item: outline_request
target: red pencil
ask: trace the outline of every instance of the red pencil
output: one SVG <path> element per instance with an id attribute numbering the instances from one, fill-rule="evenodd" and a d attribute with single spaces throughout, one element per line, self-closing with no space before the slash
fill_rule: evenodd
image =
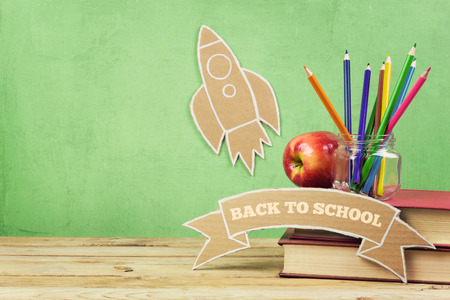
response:
<path id="1" fill-rule="evenodd" d="M 427 79 L 431 67 L 430 67 L 421 75 L 420 76 L 406 97 L 403 102 L 399 107 L 395 114 L 392 117 L 387 127 L 385 134 L 387 135 L 391 133 L 394 127 L 397 123 L 405 111 L 416 95 L 423 85 Z"/>

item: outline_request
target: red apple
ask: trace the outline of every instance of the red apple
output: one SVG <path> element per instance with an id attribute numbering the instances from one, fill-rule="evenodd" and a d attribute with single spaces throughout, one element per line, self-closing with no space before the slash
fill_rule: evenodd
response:
<path id="1" fill-rule="evenodd" d="M 286 174 L 291 181 L 296 185 L 300 187 L 314 187 L 329 188 L 332 186 L 333 178 L 332 170 L 335 157 L 334 153 L 338 146 L 336 134 L 326 131 L 318 131 L 300 135 L 292 139 L 285 148 L 283 155 L 283 166 Z"/>

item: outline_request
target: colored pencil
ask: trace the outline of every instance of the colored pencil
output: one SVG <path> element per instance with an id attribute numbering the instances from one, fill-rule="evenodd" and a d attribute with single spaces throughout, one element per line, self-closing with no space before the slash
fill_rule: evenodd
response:
<path id="1" fill-rule="evenodd" d="M 392 65 L 391 61 L 390 54 L 389 54 L 385 62 L 385 69 L 383 83 L 382 95 L 381 104 L 381 116 L 385 116 L 384 115 L 388 106 L 389 98 L 390 87 L 391 75 Z M 383 129 L 383 133 L 384 135 L 384 131 Z M 378 130 L 377 133 L 378 135 Z"/>
<path id="2" fill-rule="evenodd" d="M 374 124 L 374 128 L 373 132 L 376 133 L 378 130 L 380 124 L 381 116 L 382 97 L 383 95 L 384 76 L 385 72 L 385 62 L 383 62 L 380 71 L 379 75 L 378 92 L 376 103 L 376 107 Z"/>
<path id="3" fill-rule="evenodd" d="M 359 184 L 360 180 L 361 172 L 361 165 L 363 146 L 362 148 L 362 143 L 364 143 L 365 137 L 365 132 L 367 112 L 370 83 L 371 71 L 369 63 L 365 70 L 364 75 L 364 79 L 362 97 L 360 116 L 359 128 L 358 133 L 358 148 L 354 163 L 353 182 L 355 184 Z"/>
<path id="4" fill-rule="evenodd" d="M 380 124 L 381 116 L 382 99 L 383 93 L 384 78 L 385 70 L 385 62 L 383 62 L 380 71 L 379 76 L 378 89 L 378 93 L 376 103 L 375 114 L 374 127 L 374 131 L 373 129 L 374 134 L 377 132 Z M 374 178 L 370 181 L 373 182 L 373 194 L 375 195 L 378 184 L 378 180 L 376 177 L 378 170 L 373 176 Z M 365 181 L 370 180 L 370 178 L 369 178 Z M 367 194 L 369 194 L 369 191 L 367 191 Z"/>
<path id="5" fill-rule="evenodd" d="M 385 63 L 385 71 L 383 85 L 383 92 L 381 104 L 381 116 L 385 115 L 389 100 L 389 96 L 391 76 L 392 63 L 391 62 L 390 54 L 389 53 Z M 377 194 L 379 195 L 383 193 L 384 181 L 385 163 L 385 159 L 383 158 L 381 162 L 380 170 L 379 179 L 377 183 Z M 378 133 L 377 136 L 378 138 Z"/>
<path id="6" fill-rule="evenodd" d="M 373 162 L 372 167 L 366 180 L 361 190 L 362 193 L 369 195 L 370 193 L 371 188 L 377 189 L 377 181 L 376 177 L 381 163 L 382 157 L 380 156 L 376 156 Z"/>
<path id="7" fill-rule="evenodd" d="M 381 103 L 383 84 L 384 78 L 385 62 L 383 62 L 381 67 L 379 76 L 378 87 L 377 96 L 374 102 L 369 120 L 367 125 L 366 132 L 366 136 L 373 135 L 371 134 L 376 134 L 377 129 L 378 129 L 381 110 Z M 374 122 L 377 120 L 377 112 L 378 114 L 378 122 Z M 377 123 L 377 125 L 375 128 L 375 123 Z"/>
<path id="8" fill-rule="evenodd" d="M 383 125 L 385 130 L 389 121 L 391 117 L 399 96 L 402 87 L 407 75 L 407 73 L 414 58 L 415 52 L 415 44 L 414 44 L 407 56 L 405 60 L 401 70 L 389 102 L 388 107 L 384 113 L 383 118 L 380 124 L 380 129 Z M 384 183 L 385 165 L 385 158 L 383 158 L 381 163 L 380 170 L 377 192 L 378 196 L 383 194 Z"/>
<path id="9" fill-rule="evenodd" d="M 346 50 L 343 63 L 344 79 L 344 112 L 345 126 L 350 134 L 352 133 L 351 111 L 351 82 L 350 77 L 350 61 L 348 51 Z"/>
<path id="10" fill-rule="evenodd" d="M 392 114 L 391 117 L 392 120 L 392 117 L 398 109 L 398 108 L 402 103 L 404 100 L 411 81 L 413 75 L 416 68 L 416 58 L 414 58 L 413 62 L 412 62 L 409 70 L 403 85 L 397 101 Z"/>
<path id="11" fill-rule="evenodd" d="M 349 55 L 347 49 L 344 56 L 343 64 L 344 86 L 344 118 L 345 126 L 350 134 L 352 134 L 351 106 L 351 89 L 350 60 Z M 348 182 L 351 183 L 352 181 L 352 164 L 353 166 L 352 160 L 349 160 L 348 167 Z"/>
<path id="12" fill-rule="evenodd" d="M 406 77 L 407 69 L 411 64 L 415 54 L 415 43 L 407 55 L 405 62 L 401 71 L 396 85 L 394 89 L 393 96 L 392 98 L 394 101 L 390 101 L 382 118 L 376 135 L 378 139 L 384 134 L 387 126 L 389 122 L 390 116 L 391 115 L 395 105 L 395 101 L 398 96 L 400 83 L 403 84 L 404 80 Z M 364 181 L 367 177 L 374 159 L 373 156 L 369 156 L 364 165 L 362 172 L 362 181 Z M 386 67 L 385 74 L 387 71 L 387 61 L 386 63 Z M 372 149 L 371 152 L 376 151 L 376 149 Z"/>
<path id="13" fill-rule="evenodd" d="M 427 79 L 431 68 L 430 66 L 423 74 L 422 73 L 402 103 L 397 111 L 393 116 L 386 130 L 386 135 L 390 135 L 394 127 L 397 123 L 412 101 Z M 368 194 L 373 183 L 376 175 L 381 164 L 381 157 L 377 156 L 374 160 L 372 167 L 370 171 L 367 179 L 361 191 L 366 194 Z"/>
<path id="14" fill-rule="evenodd" d="M 338 129 L 345 139 L 349 140 L 353 140 L 341 119 L 332 105 L 330 101 L 317 80 L 314 74 L 305 66 L 304 67 L 306 72 L 307 78 L 311 84 L 327 110 L 334 122 Z"/>
<path id="15" fill-rule="evenodd" d="M 386 128 L 393 110 L 397 101 L 402 87 L 407 75 L 409 69 L 414 58 L 416 47 L 415 49 L 416 44 L 414 44 L 410 51 L 407 55 L 399 75 L 393 91 L 389 99 L 389 103 L 384 115 L 380 124 L 380 128 L 384 131 L 380 134 L 384 134 Z"/>
<path id="16" fill-rule="evenodd" d="M 425 82 L 427 80 L 431 67 L 430 67 L 422 74 L 420 76 L 406 97 L 404 101 L 399 107 L 397 111 L 393 116 L 387 127 L 386 134 L 390 134 L 397 123 L 403 114 L 414 98 Z"/>
<path id="17" fill-rule="evenodd" d="M 372 134 L 374 126 L 375 113 L 376 109 L 376 98 L 375 100 L 372 107 L 370 116 L 367 123 L 365 135 L 366 135 L 366 140 L 368 136 Z"/>

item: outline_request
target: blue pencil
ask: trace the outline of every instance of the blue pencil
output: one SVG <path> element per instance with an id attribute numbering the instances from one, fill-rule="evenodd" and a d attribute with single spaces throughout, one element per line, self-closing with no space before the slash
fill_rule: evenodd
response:
<path id="1" fill-rule="evenodd" d="M 350 61 L 348 51 L 346 50 L 343 63 L 344 81 L 344 122 L 348 132 L 352 135 L 351 108 L 351 91 L 350 68 Z M 353 161 L 349 160 L 348 171 L 348 181 L 350 185 L 352 182 L 352 162 Z"/>
<path id="2" fill-rule="evenodd" d="M 348 51 L 346 50 L 343 63 L 344 75 L 344 104 L 345 122 L 345 126 L 350 134 L 352 134 L 351 115 L 351 93 L 350 72 L 350 61 L 348 53 Z"/>
<path id="3" fill-rule="evenodd" d="M 383 156 L 376 156 L 372 165 L 371 169 L 367 178 L 361 190 L 364 194 L 369 195 L 371 189 L 378 172 L 381 163 L 382 157 Z"/>
<path id="4" fill-rule="evenodd" d="M 364 76 L 364 83 L 362 95 L 362 99 L 360 116 L 360 120 L 358 134 L 358 148 L 354 163 L 353 178 L 353 183 L 359 184 L 361 176 L 361 163 L 362 157 L 363 145 L 365 138 L 365 130 L 367 113 L 368 101 L 370 83 L 371 71 L 369 63 L 365 69 Z"/>
<path id="5" fill-rule="evenodd" d="M 416 59 L 415 57 L 409 69 L 403 85 L 397 101 L 392 114 L 391 117 L 394 115 L 398 108 L 401 104 L 405 98 L 413 75 L 416 67 Z"/>

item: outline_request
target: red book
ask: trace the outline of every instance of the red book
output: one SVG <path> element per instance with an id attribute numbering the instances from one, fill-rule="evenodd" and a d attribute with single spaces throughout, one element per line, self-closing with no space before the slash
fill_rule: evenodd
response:
<path id="1" fill-rule="evenodd" d="M 384 202 L 398 208 L 414 208 L 431 209 L 450 210 L 450 191 L 435 191 L 423 190 L 401 189 L 393 198 Z"/>

